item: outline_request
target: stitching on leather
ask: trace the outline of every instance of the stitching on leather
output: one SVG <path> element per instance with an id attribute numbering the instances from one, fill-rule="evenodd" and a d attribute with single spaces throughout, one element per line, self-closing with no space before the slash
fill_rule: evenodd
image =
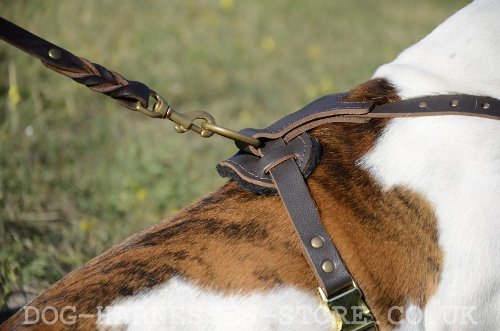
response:
<path id="1" fill-rule="evenodd" d="M 367 107 L 361 107 L 361 105 L 366 105 L 370 103 L 345 103 L 341 101 L 337 103 L 337 107 L 332 108 L 328 108 L 322 111 L 316 112 L 316 114 L 321 114 L 327 112 L 329 112 L 340 109 L 364 109 Z M 264 129 L 263 131 L 254 133 L 252 137 L 262 132 L 270 133 L 274 133 L 278 132 L 291 125 L 291 123 L 286 123 L 286 121 L 283 125 L 278 128 L 271 131 Z M 315 118 L 333 117 L 336 116 L 351 115 L 349 114 L 333 114 L 329 116 L 319 116 Z M 335 95 L 331 97 L 335 100 L 334 101 L 338 100 Z M 297 113 L 304 111 L 305 108 L 302 108 L 302 109 L 296 112 Z M 367 108 L 368 109 L 370 109 L 371 105 Z M 364 113 L 368 113 L 368 110 Z M 293 115 L 295 113 L 293 113 L 289 115 Z M 352 104 L 351 106 L 348 104 Z M 296 121 L 292 122 L 293 123 Z"/>
<path id="2" fill-rule="evenodd" d="M 251 136 L 253 137 L 258 134 L 263 132 L 272 134 L 281 131 L 286 128 L 293 125 L 296 121 L 292 121 L 294 122 L 286 122 L 281 126 L 278 128 L 273 128 L 271 132 L 271 130 L 267 130 L 267 128 L 259 132 L 257 132 L 253 135 Z M 335 110 L 342 109 L 363 109 L 359 107 L 351 106 L 353 107 L 346 107 L 330 108 L 320 112 L 315 113 L 317 114 L 321 114 L 330 112 Z M 343 116 L 348 115 L 352 115 L 350 114 L 333 114 L 331 115 L 320 116 L 316 116 L 315 115 L 314 120 L 322 118 L 331 117 Z M 299 121 L 303 119 L 304 118 L 300 117 Z M 301 125 L 297 125 L 299 126 L 303 125 L 302 123 Z M 296 125 L 294 128 L 297 127 Z"/>
<path id="3" fill-rule="evenodd" d="M 233 164 L 242 169 L 247 173 L 251 175 L 253 177 L 257 179 L 259 179 L 263 181 L 270 181 L 270 179 L 269 178 L 261 177 L 260 176 L 255 174 L 240 164 L 232 160 L 229 159 L 225 161 Z"/>
<path id="4" fill-rule="evenodd" d="M 267 173 L 268 173 L 274 168 L 280 164 L 290 159 L 294 159 L 296 155 L 297 154 L 291 153 L 293 154 L 289 154 L 285 155 L 278 159 L 276 159 L 272 162 L 271 162 L 264 168 L 264 172 Z"/>
<path id="5" fill-rule="evenodd" d="M 271 179 L 264 177 L 262 177 L 255 173 L 251 171 L 243 165 L 230 159 L 228 159 L 224 162 L 228 162 L 236 166 L 241 169 L 247 174 L 256 179 L 266 182 L 271 182 Z M 299 138 L 302 143 L 303 147 L 303 149 L 298 161 L 299 163 L 299 167 L 302 166 L 305 158 L 306 153 L 307 145 L 304 138 L 301 136 L 296 137 Z M 277 164 L 284 162 L 282 161 Z"/>

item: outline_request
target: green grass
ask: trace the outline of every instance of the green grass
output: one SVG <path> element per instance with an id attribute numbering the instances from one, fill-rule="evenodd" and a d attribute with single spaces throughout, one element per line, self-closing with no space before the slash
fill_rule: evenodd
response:
<path id="1" fill-rule="evenodd" d="M 237 129 L 249 126 L 264 126 L 317 97 L 335 91 L 347 90 L 367 79 L 379 65 L 391 60 L 403 49 L 418 40 L 468 1 L 400 1 L 378 0 L 304 1 L 284 0 L 262 1 L 201 1 L 170 0 L 165 2 L 119 1 L 12 1 L 0 2 L 1 15 L 81 56 L 119 72 L 129 79 L 142 81 L 169 99 L 178 111 L 203 110 L 211 112 L 221 124 Z M 0 308 L 10 294 L 26 285 L 41 291 L 69 271 L 122 239 L 163 219 L 223 183 L 214 170 L 215 163 L 235 152 L 233 144 L 220 138 L 204 140 L 189 133 L 178 135 L 167 121 L 152 120 L 122 108 L 118 104 L 44 68 L 38 61 L 0 42 Z"/>

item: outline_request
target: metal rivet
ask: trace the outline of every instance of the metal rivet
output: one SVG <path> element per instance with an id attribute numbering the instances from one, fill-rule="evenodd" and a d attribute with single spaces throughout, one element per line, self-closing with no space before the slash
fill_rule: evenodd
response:
<path id="1" fill-rule="evenodd" d="M 454 107 L 458 106 L 459 102 L 458 100 L 452 100 L 450 103 L 451 106 Z"/>
<path id="2" fill-rule="evenodd" d="M 333 272 L 335 268 L 335 264 L 331 261 L 329 260 L 327 260 L 323 262 L 321 266 L 323 271 L 327 273 L 329 273 Z"/>
<path id="3" fill-rule="evenodd" d="M 427 106 L 426 102 L 420 102 L 419 107 L 422 108 L 426 108 Z"/>
<path id="4" fill-rule="evenodd" d="M 489 109 L 490 108 L 490 104 L 488 103 L 484 103 L 480 106 L 484 109 Z"/>
<path id="5" fill-rule="evenodd" d="M 311 246 L 314 248 L 319 248 L 323 247 L 324 243 L 324 239 L 322 237 L 318 236 L 317 236 L 311 239 Z"/>
<path id="6" fill-rule="evenodd" d="M 48 55 L 53 59 L 60 59 L 61 57 L 61 53 L 59 49 L 53 48 L 49 50 Z"/>

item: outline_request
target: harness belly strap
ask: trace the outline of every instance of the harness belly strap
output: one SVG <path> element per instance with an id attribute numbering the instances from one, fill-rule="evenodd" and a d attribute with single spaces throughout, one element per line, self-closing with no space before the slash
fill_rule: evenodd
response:
<path id="1" fill-rule="evenodd" d="M 274 182 L 291 220 L 301 241 L 302 247 L 319 283 L 327 295 L 330 295 L 352 285 L 352 279 L 349 274 L 331 240 L 322 225 L 318 210 L 295 160 L 295 155 L 291 154 L 282 158 L 274 158 L 276 150 L 285 145 L 284 141 L 280 138 L 272 141 L 262 148 L 263 158 L 276 159 L 271 162 L 268 170 Z"/>
<path id="2" fill-rule="evenodd" d="M 357 330 L 364 330 L 375 326 L 375 320 L 363 300 L 361 295 L 339 254 L 334 244 L 322 225 L 319 213 L 305 181 L 296 162 L 294 154 L 290 154 L 285 158 L 279 158 L 270 163 L 269 171 L 294 227 L 296 233 L 300 240 L 304 254 L 320 286 L 319 290 L 324 301 L 333 314 L 337 330 Z M 280 138 L 272 141 L 262 148 L 263 158 L 273 156 L 274 151 L 285 145 L 284 140 Z M 359 309 L 359 321 L 355 316 L 355 309 Z M 355 294 L 354 299 L 349 295 Z M 339 301 L 339 299 L 348 301 Z"/>
<path id="3" fill-rule="evenodd" d="M 233 175 L 247 176 L 249 171 L 246 167 L 257 169 L 265 176 L 258 179 L 267 186 L 268 179 L 272 180 L 273 188 L 278 192 L 292 222 L 295 231 L 300 240 L 303 253 L 312 270 L 319 284 L 320 295 L 332 314 L 334 330 L 376 330 L 376 323 L 374 318 L 363 299 L 361 291 L 356 285 L 334 244 L 322 224 L 318 210 L 306 184 L 303 169 L 310 169 L 310 166 L 305 168 L 300 166 L 306 164 L 311 165 L 310 159 L 314 153 L 305 153 L 311 147 L 314 140 L 307 133 L 303 133 L 287 143 L 281 138 L 268 141 L 263 147 L 258 149 L 260 157 L 239 153 L 234 157 L 219 164 L 218 168 L 222 175 L 225 169 L 229 168 L 233 171 Z M 297 147 L 301 145 L 303 153 L 297 153 Z M 241 182 L 247 180 L 246 176 Z"/>

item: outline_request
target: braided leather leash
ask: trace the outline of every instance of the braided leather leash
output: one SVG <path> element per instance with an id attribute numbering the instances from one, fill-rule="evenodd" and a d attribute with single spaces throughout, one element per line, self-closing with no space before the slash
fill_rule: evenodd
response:
<path id="1" fill-rule="evenodd" d="M 317 279 L 321 297 L 335 318 L 334 329 L 348 331 L 377 330 L 375 319 L 364 300 L 363 294 L 354 281 L 333 242 L 323 227 L 315 202 L 309 191 L 305 179 L 313 172 L 321 157 L 319 142 L 306 132 L 325 123 L 338 122 L 364 123 L 373 118 L 387 118 L 444 115 L 461 115 L 500 119 L 500 100 L 487 97 L 467 95 L 448 95 L 430 96 L 381 105 L 377 105 L 373 102 L 343 102 L 344 94 L 329 95 L 314 101 L 302 109 L 283 118 L 265 129 L 247 129 L 237 132 L 216 125 L 212 116 L 205 112 L 177 113 L 169 106 L 168 102 L 144 84 L 136 81 L 128 80 L 119 74 L 75 55 L 27 31 L 0 17 L 0 38 L 40 60 L 46 67 L 85 85 L 94 91 L 102 93 L 116 99 L 125 107 L 154 118 L 165 118 L 175 121 L 177 132 L 195 131 L 203 137 L 208 137 L 216 133 L 236 141 L 239 151 L 236 155 L 220 163 L 217 167 L 219 175 L 237 180 L 243 187 L 259 194 L 279 194 L 301 242 L 304 255 Z M 151 98 L 155 101 L 153 107 L 148 106 Z M 201 120 L 201 124 L 195 125 L 195 120 Z"/>
<path id="2" fill-rule="evenodd" d="M 85 85 L 93 91 L 99 92 L 118 100 L 122 105 L 130 109 L 135 110 L 138 101 L 143 107 L 147 108 L 149 99 L 150 89 L 145 85 L 139 82 L 133 81 L 129 81 L 119 74 L 109 70 L 98 64 L 93 63 L 83 58 L 78 57 L 67 51 L 31 33 L 0 17 L 0 38 L 20 49 L 39 59 L 46 67 L 70 78 L 81 84 Z"/>
<path id="3" fill-rule="evenodd" d="M 102 66 L 75 55 L 66 50 L 43 39 L 0 17 L 0 38 L 14 46 L 39 59 L 48 68 L 56 72 L 71 78 L 75 81 L 86 86 L 91 90 L 105 94 L 115 99 L 126 108 L 154 118 L 168 119 L 174 122 L 177 133 L 183 133 L 191 130 L 203 137 L 209 137 L 216 134 L 235 140 L 240 140 L 250 145 L 259 146 L 259 141 L 229 129 L 217 125 L 215 119 L 208 112 L 196 111 L 184 113 L 179 113 L 173 110 L 165 99 L 143 83 L 126 79 L 121 75 Z M 148 108 L 150 98 L 154 99 L 154 105 Z M 200 122 L 195 125 L 195 121 Z"/>

